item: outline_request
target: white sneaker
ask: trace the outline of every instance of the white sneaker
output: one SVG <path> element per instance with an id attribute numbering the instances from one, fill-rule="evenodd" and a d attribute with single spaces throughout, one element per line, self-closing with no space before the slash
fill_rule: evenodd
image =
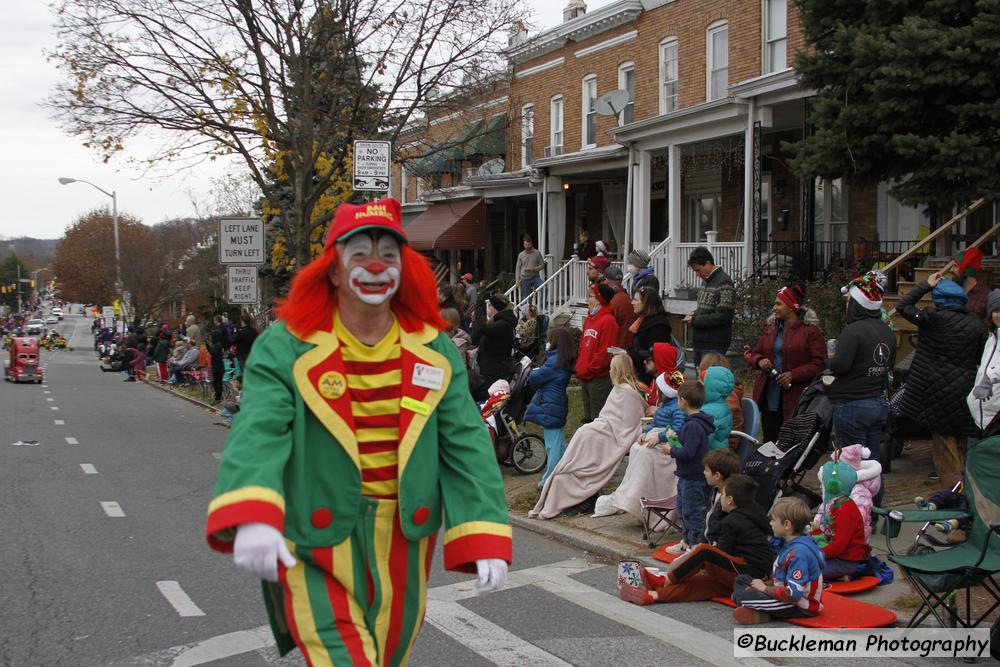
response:
<path id="1" fill-rule="evenodd" d="M 670 546 L 665 549 L 666 552 L 672 554 L 681 554 L 687 551 L 688 547 L 682 542 L 678 542 Z"/>

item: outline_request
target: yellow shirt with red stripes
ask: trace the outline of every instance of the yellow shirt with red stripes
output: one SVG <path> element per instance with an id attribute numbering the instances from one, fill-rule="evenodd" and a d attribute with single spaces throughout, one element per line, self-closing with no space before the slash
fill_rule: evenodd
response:
<path id="1" fill-rule="evenodd" d="M 398 494 L 398 472 L 399 424 L 401 392 L 401 349 L 398 323 L 394 320 L 391 328 L 381 340 L 370 346 L 361 342 L 343 326 L 337 316 L 334 331 L 340 342 L 359 451 L 362 479 L 361 494 L 378 499 L 396 499 Z"/>

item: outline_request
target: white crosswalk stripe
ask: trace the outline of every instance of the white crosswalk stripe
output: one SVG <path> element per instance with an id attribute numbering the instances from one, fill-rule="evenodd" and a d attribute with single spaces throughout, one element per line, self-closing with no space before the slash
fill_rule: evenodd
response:
<path id="1" fill-rule="evenodd" d="M 712 633 L 681 621 L 628 603 L 570 577 L 605 565 L 570 558 L 565 561 L 510 572 L 505 590 L 532 585 L 575 605 L 633 629 L 654 640 L 681 650 L 693 657 L 722 667 L 771 667 L 771 662 L 749 658 L 734 659 L 732 644 Z M 516 635 L 460 604 L 461 600 L 476 596 L 472 581 L 464 581 L 428 589 L 426 622 L 492 663 L 504 667 L 518 667 L 522 665 L 563 666 L 571 663 Z M 265 650 L 273 644 L 267 625 L 213 637 L 199 642 L 177 646 L 133 658 L 127 664 L 169 663 L 177 666 L 192 667 L 250 652 Z"/>

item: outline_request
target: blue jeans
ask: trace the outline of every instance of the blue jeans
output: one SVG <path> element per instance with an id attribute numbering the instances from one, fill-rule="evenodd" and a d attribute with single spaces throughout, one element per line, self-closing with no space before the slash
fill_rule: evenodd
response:
<path id="1" fill-rule="evenodd" d="M 823 570 L 823 577 L 825 582 L 833 581 L 841 578 L 847 576 L 853 579 L 858 573 L 862 562 L 834 558 L 825 560 L 825 564 Z"/>
<path id="2" fill-rule="evenodd" d="M 522 278 L 521 283 L 521 299 L 527 298 L 531 292 L 541 286 L 543 281 L 541 276 L 530 277 Z M 537 306 L 542 300 L 541 291 L 534 297 L 533 301 Z"/>
<path id="3" fill-rule="evenodd" d="M 677 510 L 683 522 L 683 540 L 689 547 L 693 547 L 705 540 L 705 517 L 707 506 L 708 486 L 704 479 L 696 480 L 677 479 Z"/>
<path id="4" fill-rule="evenodd" d="M 842 447 L 860 443 L 871 451 L 871 458 L 881 462 L 880 448 L 882 431 L 887 419 L 887 404 L 884 397 L 878 396 L 834 404 L 833 427 L 836 440 Z M 876 506 L 880 506 L 884 493 L 884 475 L 881 489 L 873 501 Z"/>
<path id="5" fill-rule="evenodd" d="M 546 470 L 541 480 L 540 486 L 544 484 L 560 460 L 566 448 L 566 442 L 564 428 L 543 428 L 544 436 L 545 449 L 547 456 L 547 465 Z"/>

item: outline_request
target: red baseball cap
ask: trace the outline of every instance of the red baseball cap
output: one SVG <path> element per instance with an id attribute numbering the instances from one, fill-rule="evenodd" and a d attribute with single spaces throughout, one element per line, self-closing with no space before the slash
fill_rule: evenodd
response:
<path id="1" fill-rule="evenodd" d="M 328 233 L 325 248 L 328 249 L 336 243 L 344 241 L 356 233 L 369 230 L 381 230 L 394 234 L 402 243 L 408 243 L 408 239 L 402 226 L 400 202 L 393 198 L 386 198 L 378 201 L 358 205 L 345 203 L 339 205 Z"/>
<path id="2" fill-rule="evenodd" d="M 607 269 L 611 262 L 604 255 L 597 255 L 587 260 L 587 264 L 602 273 Z"/>

